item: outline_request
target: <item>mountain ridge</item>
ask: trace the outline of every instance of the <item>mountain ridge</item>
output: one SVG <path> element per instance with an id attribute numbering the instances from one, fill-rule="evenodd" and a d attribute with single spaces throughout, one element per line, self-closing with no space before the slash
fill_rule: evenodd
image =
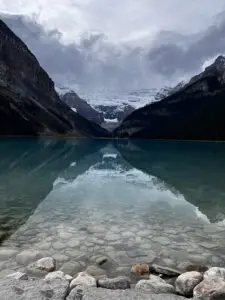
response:
<path id="1" fill-rule="evenodd" d="M 72 111 L 67 105 L 60 100 L 54 88 L 54 83 L 52 80 L 41 66 L 36 58 L 21 39 L 15 35 L 5 23 L 0 18 L 0 135 L 29 135 L 33 136 L 46 135 L 58 135 L 56 134 L 71 135 L 77 137 L 94 137 L 107 136 L 107 131 Z"/>
<path id="2" fill-rule="evenodd" d="M 225 140 L 225 122 L 224 118 L 225 108 L 225 57 L 219 56 L 212 65 L 208 67 L 201 73 L 191 78 L 189 82 L 183 86 L 177 91 L 161 100 L 148 105 L 135 111 L 125 119 L 121 126 L 114 131 L 114 137 L 161 139 L 207 140 Z"/>

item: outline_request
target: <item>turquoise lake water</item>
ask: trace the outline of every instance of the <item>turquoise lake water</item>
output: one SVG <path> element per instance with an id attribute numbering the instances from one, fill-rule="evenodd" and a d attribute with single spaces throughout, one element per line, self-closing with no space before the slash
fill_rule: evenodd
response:
<path id="1" fill-rule="evenodd" d="M 111 263 L 107 271 L 111 275 L 123 273 L 134 263 L 157 261 L 168 266 L 176 266 L 183 262 L 206 263 L 212 265 L 225 265 L 225 143 L 208 143 L 186 142 L 108 140 L 37 140 L 1 139 L 0 146 L 0 270 L 6 267 L 16 269 L 22 267 L 12 262 L 13 257 L 1 256 L 1 249 L 15 249 L 14 256 L 25 249 L 34 249 L 46 256 L 55 256 L 60 267 L 67 262 L 75 261 L 85 268 L 93 262 L 92 257 L 107 255 Z"/>

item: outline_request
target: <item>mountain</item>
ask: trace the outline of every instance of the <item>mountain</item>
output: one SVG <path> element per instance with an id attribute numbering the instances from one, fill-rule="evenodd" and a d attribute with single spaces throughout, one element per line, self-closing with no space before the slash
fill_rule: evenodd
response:
<path id="1" fill-rule="evenodd" d="M 96 124 L 87 120 L 78 114 L 74 112 L 63 102 L 60 99 L 54 88 L 54 84 L 46 72 L 42 68 L 35 57 L 28 48 L 7 26 L 4 22 L 0 20 L 0 135 L 29 135 L 33 136 L 46 135 L 54 135 L 58 134 L 71 135 L 77 137 L 93 137 L 106 136 L 107 132 Z"/>
<path id="2" fill-rule="evenodd" d="M 70 91 L 61 96 L 61 100 L 64 102 L 75 111 L 85 118 L 100 125 L 104 122 L 104 117 L 102 113 L 101 113 L 96 110 L 83 99 L 80 98 L 74 91 Z"/>
<path id="3" fill-rule="evenodd" d="M 104 128 L 111 132 L 112 131 L 120 125 L 125 118 L 135 110 L 135 108 L 128 104 L 123 103 L 123 104 L 119 106 L 115 105 L 99 105 L 95 106 L 96 110 L 97 110 L 103 114 L 104 118 L 104 122 L 102 125 Z"/>
<path id="4" fill-rule="evenodd" d="M 97 105 L 96 108 L 99 112 L 100 110 L 104 116 L 105 120 L 112 120 L 110 121 L 116 120 L 117 122 L 121 122 L 130 114 L 135 110 L 135 108 L 128 104 L 125 104 L 121 107 L 119 107 L 115 105 L 110 105 L 112 106 L 106 105 Z"/>
<path id="5" fill-rule="evenodd" d="M 81 115 L 87 119 L 100 125 L 107 130 L 112 131 L 121 124 L 121 123 L 130 113 L 134 111 L 135 108 L 130 105 L 126 103 L 120 103 L 120 105 L 117 103 L 114 105 L 110 103 L 103 105 L 96 105 L 93 107 L 85 100 L 79 97 L 76 92 L 69 88 L 60 86 L 55 88 L 62 101 L 72 108 L 73 110 Z"/>
<path id="6" fill-rule="evenodd" d="M 121 137 L 160 139 L 173 139 L 196 140 L 225 140 L 225 57 L 219 56 L 212 65 L 206 68 L 203 72 L 192 78 L 189 82 L 173 93 L 160 101 L 151 104 L 136 110 L 124 120 L 120 127 L 114 131 L 114 136 Z"/>

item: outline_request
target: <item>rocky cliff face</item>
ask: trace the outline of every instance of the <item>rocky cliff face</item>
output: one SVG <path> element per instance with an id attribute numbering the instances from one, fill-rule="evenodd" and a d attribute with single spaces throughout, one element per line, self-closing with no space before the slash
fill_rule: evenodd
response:
<path id="1" fill-rule="evenodd" d="M 61 98 L 66 104 L 74 109 L 82 116 L 87 119 L 100 125 L 104 122 L 104 115 L 96 110 L 83 99 L 82 99 L 73 91 L 70 92 L 67 92 L 67 93 L 61 96 Z"/>
<path id="2" fill-rule="evenodd" d="M 63 134 L 81 137 L 86 136 L 95 137 L 108 135 L 107 132 L 99 126 L 87 120 L 74 112 L 64 103 L 60 100 L 54 88 L 54 84 L 45 71 L 40 66 L 37 60 L 22 41 L 0 20 L 0 135 L 48 135 Z"/>
<path id="3" fill-rule="evenodd" d="M 119 128 L 115 130 L 114 135 L 121 137 L 141 138 L 162 139 L 218 140 L 225 140 L 225 57 L 219 56 L 212 65 L 205 69 L 205 71 L 194 77 L 177 92 L 158 102 L 146 106 L 133 112 L 131 115 L 126 118 Z"/>
<path id="4" fill-rule="evenodd" d="M 102 115 L 103 113 L 105 119 L 109 120 L 113 120 L 117 119 L 118 122 L 122 122 L 125 118 L 135 110 L 131 105 L 127 105 L 125 104 L 121 107 L 119 107 L 115 105 L 110 106 L 108 105 L 99 105 L 95 108 L 102 112 Z"/>

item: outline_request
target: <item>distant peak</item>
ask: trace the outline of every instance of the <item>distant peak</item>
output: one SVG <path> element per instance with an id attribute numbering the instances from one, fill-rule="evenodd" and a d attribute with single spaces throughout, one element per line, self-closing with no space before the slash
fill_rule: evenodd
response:
<path id="1" fill-rule="evenodd" d="M 225 57 L 221 55 L 217 57 L 215 61 L 215 63 L 225 63 Z"/>

